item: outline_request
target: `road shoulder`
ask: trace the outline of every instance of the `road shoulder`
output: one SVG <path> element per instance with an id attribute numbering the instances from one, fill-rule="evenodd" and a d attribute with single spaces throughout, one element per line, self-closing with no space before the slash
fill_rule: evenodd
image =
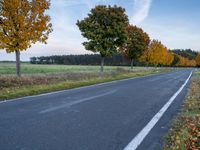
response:
<path id="1" fill-rule="evenodd" d="M 180 149 L 199 149 L 200 147 L 200 101 L 199 97 L 200 97 L 199 93 L 200 89 L 200 71 L 195 71 L 193 76 L 192 79 L 188 94 L 187 95 L 186 99 L 182 107 L 181 111 L 177 116 L 172 122 L 171 127 L 168 134 L 167 134 L 163 150 Z"/>

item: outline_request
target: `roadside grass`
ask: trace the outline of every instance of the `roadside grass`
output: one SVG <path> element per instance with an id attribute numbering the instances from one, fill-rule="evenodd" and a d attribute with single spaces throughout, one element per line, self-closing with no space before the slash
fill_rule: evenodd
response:
<path id="1" fill-rule="evenodd" d="M 200 70 L 196 71 L 195 71 L 194 75 L 193 75 L 189 92 L 184 103 L 181 111 L 172 123 L 171 129 L 170 130 L 166 138 L 166 139 L 163 150 L 200 150 Z"/>
<path id="2" fill-rule="evenodd" d="M 172 71 L 172 69 L 163 68 L 155 69 L 157 68 L 151 69 L 144 69 L 131 71 L 123 68 L 119 68 L 112 71 L 103 73 L 104 74 L 97 72 L 74 72 L 60 73 L 38 74 L 33 74 L 25 75 L 21 78 L 18 78 L 13 75 L 1 75 L 0 78 L 0 100 L 5 100 L 13 98 L 17 98 L 25 96 L 35 95 L 49 92 L 62 90 L 74 88 L 84 86 L 111 81 L 116 80 L 135 77 L 139 77 L 147 75 L 159 73 Z"/>

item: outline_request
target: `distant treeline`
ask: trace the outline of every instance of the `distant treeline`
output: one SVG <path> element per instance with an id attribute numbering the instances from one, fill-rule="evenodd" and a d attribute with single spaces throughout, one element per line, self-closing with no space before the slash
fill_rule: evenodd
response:
<path id="1" fill-rule="evenodd" d="M 198 53 L 198 52 L 195 51 L 190 49 L 175 49 L 170 51 L 176 54 L 189 59 L 189 60 L 193 60 L 197 57 Z"/>
<path id="2" fill-rule="evenodd" d="M 33 64 L 57 64 L 74 65 L 99 65 L 101 61 L 101 56 L 98 54 L 87 54 L 83 55 L 67 55 L 57 56 L 59 55 L 52 56 L 48 56 L 34 57 L 30 58 L 30 63 Z M 106 57 L 105 60 L 105 65 L 129 65 L 130 63 L 130 61 L 126 59 L 120 54 L 116 54 L 111 57 Z M 139 65 L 136 61 L 135 64 Z"/>
<path id="3" fill-rule="evenodd" d="M 30 63 L 33 64 L 55 64 L 74 65 L 99 65 L 101 60 L 101 56 L 98 54 L 86 54 L 84 55 L 64 55 L 58 56 L 60 55 L 50 56 L 32 57 L 30 59 Z M 120 66 L 125 66 L 130 65 L 130 61 L 120 54 L 116 54 L 111 57 L 106 57 L 105 60 L 105 65 Z M 198 53 L 190 49 L 182 50 L 184 49 L 174 49 L 176 50 L 171 50 L 171 52 L 177 55 L 181 56 L 190 60 L 194 60 L 196 57 Z M 171 66 L 175 66 L 178 64 L 179 60 L 179 58 L 175 58 Z M 136 61 L 134 61 L 134 65 L 140 66 L 146 64 Z M 150 65 L 149 63 L 148 65 Z"/>

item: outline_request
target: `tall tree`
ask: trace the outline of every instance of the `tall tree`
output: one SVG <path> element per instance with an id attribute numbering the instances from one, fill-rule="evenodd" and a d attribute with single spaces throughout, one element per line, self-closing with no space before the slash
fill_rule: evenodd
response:
<path id="1" fill-rule="evenodd" d="M 200 53 L 197 54 L 199 55 L 197 55 L 195 60 L 196 62 L 197 67 L 200 67 Z"/>
<path id="2" fill-rule="evenodd" d="M 147 33 L 145 33 L 142 29 L 132 25 L 129 25 L 126 29 L 127 36 L 127 40 L 125 44 L 120 49 L 123 55 L 131 60 L 131 69 L 133 69 L 133 65 L 134 59 L 138 60 L 140 57 L 148 47 L 149 43 L 150 43 L 150 39 Z"/>
<path id="3" fill-rule="evenodd" d="M 112 56 L 115 52 L 116 53 L 118 48 L 123 45 L 126 40 L 126 34 L 125 29 L 128 25 L 128 18 L 126 14 L 125 15 L 125 11 L 126 10 L 121 7 L 116 6 L 109 6 L 99 5 L 101 6 L 97 6 L 91 10 L 91 11 L 85 19 L 77 22 L 77 25 L 82 33 L 82 34 L 88 41 L 83 43 L 86 49 L 95 52 L 99 52 L 101 56 L 101 72 L 103 72 L 104 60 L 104 58 L 108 56 Z"/>
<path id="4" fill-rule="evenodd" d="M 21 77 L 20 56 L 20 51 L 26 50 L 26 49 L 31 47 L 31 44 L 38 42 L 46 43 L 49 34 L 52 30 L 52 26 L 50 22 L 50 17 L 44 13 L 48 9 L 49 9 L 50 4 L 50 0 L 1 0 L 0 3 L 0 47 L 1 49 L 5 49 L 7 53 L 10 53 L 15 52 L 16 56 L 16 70 L 17 76 Z"/>

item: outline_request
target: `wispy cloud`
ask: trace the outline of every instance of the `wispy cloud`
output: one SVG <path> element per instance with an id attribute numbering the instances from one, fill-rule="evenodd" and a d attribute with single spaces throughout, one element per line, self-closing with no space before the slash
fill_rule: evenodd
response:
<path id="1" fill-rule="evenodd" d="M 133 16 L 131 18 L 131 23 L 135 24 L 139 24 L 145 20 L 149 13 L 149 11 L 151 6 L 152 0 L 134 0 L 134 9 Z"/>

